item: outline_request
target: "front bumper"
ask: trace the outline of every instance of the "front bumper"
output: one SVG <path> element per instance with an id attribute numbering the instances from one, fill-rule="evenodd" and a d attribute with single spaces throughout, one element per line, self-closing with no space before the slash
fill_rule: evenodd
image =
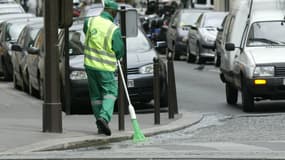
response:
<path id="1" fill-rule="evenodd" d="M 137 75 L 133 74 L 135 75 L 128 75 L 128 89 L 131 100 L 134 101 L 144 102 L 153 99 L 153 74 Z M 81 104 L 82 106 L 86 106 L 90 105 L 89 91 L 88 88 L 88 81 L 86 80 L 75 80 L 71 81 L 71 103 L 74 104 Z M 163 83 L 162 79 L 160 83 Z M 163 91 L 161 89 L 161 95 Z"/>
<path id="2" fill-rule="evenodd" d="M 250 93 L 253 94 L 254 97 L 260 97 L 266 99 L 278 100 L 285 99 L 285 77 L 283 78 L 279 77 L 281 78 L 262 78 L 262 79 L 267 81 L 268 82 L 264 85 L 255 85 L 254 82 L 257 79 L 251 79 L 247 80 L 247 85 L 249 88 Z"/>

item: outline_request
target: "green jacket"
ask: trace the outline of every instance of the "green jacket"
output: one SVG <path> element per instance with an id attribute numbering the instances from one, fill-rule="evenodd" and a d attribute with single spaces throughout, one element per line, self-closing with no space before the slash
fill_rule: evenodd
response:
<path id="1" fill-rule="evenodd" d="M 115 30 L 112 38 L 112 50 L 115 52 L 116 56 L 117 59 L 121 59 L 123 56 L 125 52 L 124 51 L 124 44 L 122 38 L 121 32 L 119 28 Z M 113 22 L 114 22 L 114 20 L 112 16 L 107 12 L 103 11 L 100 15 L 102 18 L 107 19 Z M 84 24 L 83 30 L 85 34 L 86 34 L 86 33 L 88 29 L 88 22 L 89 18 L 86 18 Z"/>

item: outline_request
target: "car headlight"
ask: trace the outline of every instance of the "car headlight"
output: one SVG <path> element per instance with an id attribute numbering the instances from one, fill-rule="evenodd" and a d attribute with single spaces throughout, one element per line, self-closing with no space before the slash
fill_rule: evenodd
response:
<path id="1" fill-rule="evenodd" d="M 149 64 L 141 67 L 140 66 L 139 73 L 144 74 L 153 74 L 153 64 Z"/>
<path id="2" fill-rule="evenodd" d="M 72 71 L 70 74 L 70 79 L 73 80 L 83 80 L 87 79 L 87 75 L 85 71 Z"/>
<path id="3" fill-rule="evenodd" d="M 254 71 L 254 76 L 257 77 L 265 77 L 274 76 L 275 72 L 275 70 L 274 66 L 257 66 Z"/>

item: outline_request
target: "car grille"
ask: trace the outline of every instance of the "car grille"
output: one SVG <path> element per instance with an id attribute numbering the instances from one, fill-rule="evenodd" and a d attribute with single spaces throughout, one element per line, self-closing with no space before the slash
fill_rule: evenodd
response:
<path id="1" fill-rule="evenodd" d="M 285 67 L 276 67 L 275 70 L 275 76 L 278 77 L 284 77 L 285 75 Z"/>
<path id="2" fill-rule="evenodd" d="M 139 68 L 129 68 L 128 71 L 128 75 L 135 74 L 139 74 Z M 115 75 L 116 77 L 118 74 L 118 70 L 116 70 Z"/>
<path id="3" fill-rule="evenodd" d="M 129 68 L 128 70 L 128 74 L 139 74 L 139 68 Z"/>

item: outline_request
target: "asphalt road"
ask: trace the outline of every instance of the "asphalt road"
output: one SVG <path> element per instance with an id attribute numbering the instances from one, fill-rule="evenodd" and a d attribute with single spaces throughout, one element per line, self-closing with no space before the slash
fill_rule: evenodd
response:
<path id="1" fill-rule="evenodd" d="M 226 104 L 225 97 L 225 91 L 224 85 L 221 81 L 219 77 L 219 69 L 210 64 L 204 65 L 189 64 L 184 61 L 176 61 L 175 64 L 176 83 L 178 100 L 179 106 L 181 108 L 189 111 L 206 113 L 209 112 L 216 112 L 226 114 L 241 114 L 242 112 L 239 105 L 235 106 L 230 106 Z"/>

